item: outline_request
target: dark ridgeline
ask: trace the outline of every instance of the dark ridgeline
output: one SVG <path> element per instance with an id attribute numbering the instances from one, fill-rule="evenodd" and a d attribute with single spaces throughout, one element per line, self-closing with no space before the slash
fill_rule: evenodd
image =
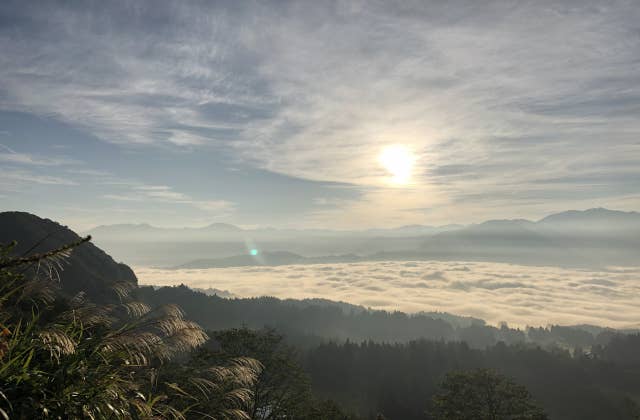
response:
<path id="1" fill-rule="evenodd" d="M 115 261 L 101 249 L 89 242 L 76 248 L 64 264 L 64 270 L 60 271 L 61 289 L 71 296 L 83 290 L 94 300 L 101 301 L 112 295 L 111 288 L 116 283 L 130 283 L 137 286 L 137 278 L 129 266 Z M 0 244 L 7 244 L 14 240 L 18 242 L 12 252 L 14 256 L 32 255 L 50 250 L 79 240 L 80 236 L 67 227 L 48 219 L 44 219 L 32 214 L 24 212 L 0 212 Z"/>

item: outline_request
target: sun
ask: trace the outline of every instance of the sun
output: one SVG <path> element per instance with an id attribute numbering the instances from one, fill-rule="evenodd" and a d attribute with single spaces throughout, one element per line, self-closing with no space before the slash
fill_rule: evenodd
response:
<path id="1" fill-rule="evenodd" d="M 379 162 L 387 171 L 391 176 L 390 181 L 396 184 L 406 184 L 410 181 L 416 157 L 408 147 L 401 145 L 392 145 L 384 148 L 379 155 Z"/>

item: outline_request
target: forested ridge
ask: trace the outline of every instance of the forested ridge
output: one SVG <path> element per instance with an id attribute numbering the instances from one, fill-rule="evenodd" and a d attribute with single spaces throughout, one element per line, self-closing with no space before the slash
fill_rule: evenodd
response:
<path id="1" fill-rule="evenodd" d="M 551 418 L 566 419 L 613 419 L 636 418 L 640 413 L 637 399 L 640 394 L 640 364 L 637 359 L 640 352 L 640 335 L 615 338 L 609 345 L 595 348 L 593 354 L 581 353 L 573 355 L 561 349 L 547 350 L 534 346 L 497 344 L 482 350 L 470 348 L 466 343 L 456 342 L 447 343 L 423 340 L 409 342 L 405 344 L 363 343 L 323 344 L 305 353 L 304 364 L 312 379 L 316 393 L 364 413 L 375 408 L 390 418 L 407 419 L 422 419 L 432 405 L 432 398 L 439 390 L 442 379 L 450 371 L 466 371 L 481 368 L 500 372 L 526 387 Z"/>
<path id="2" fill-rule="evenodd" d="M 581 328 L 557 326 L 517 329 L 506 326 L 496 327 L 454 317 L 443 320 L 424 315 L 413 316 L 398 312 L 352 310 L 337 305 L 293 303 L 274 298 L 228 299 L 193 291 L 184 286 L 158 288 L 142 287 L 136 290 L 142 300 L 158 304 L 170 299 L 179 302 L 189 316 L 208 329 L 216 330 L 245 327 L 256 330 L 270 327 L 283 334 L 283 340 L 298 349 L 297 354 L 317 396 L 337 402 L 348 411 L 371 419 L 381 412 L 389 419 L 426 419 L 433 408 L 433 400 L 448 372 L 486 369 L 500 372 L 526 387 L 552 418 L 567 419 L 632 419 L 639 415 L 640 377 L 640 334 L 623 334 L 607 328 L 592 334 Z"/>
<path id="3" fill-rule="evenodd" d="M 372 340 L 378 342 L 406 342 L 418 339 L 427 339 L 441 341 L 463 341 L 476 348 L 482 348 L 502 342 L 509 344 L 524 343 L 533 343 L 544 347 L 553 346 L 570 350 L 605 344 L 620 332 L 612 329 L 579 327 L 560 326 L 512 328 L 505 323 L 497 327 L 487 324 L 482 320 L 443 313 L 409 314 L 397 311 L 369 310 L 359 307 L 330 302 L 282 300 L 274 297 L 242 298 L 224 298 L 193 290 L 183 286 L 154 288 L 149 286 L 140 286 L 135 292 L 139 299 L 154 305 L 158 305 L 173 302 L 182 306 L 190 318 L 211 330 L 248 326 L 253 328 L 272 327 L 284 333 L 291 341 L 303 346 L 329 340 L 338 341 L 355 341 Z"/>

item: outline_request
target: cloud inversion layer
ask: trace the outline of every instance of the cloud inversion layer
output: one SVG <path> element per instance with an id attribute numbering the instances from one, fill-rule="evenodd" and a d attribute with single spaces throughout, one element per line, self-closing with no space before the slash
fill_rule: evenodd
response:
<path id="1" fill-rule="evenodd" d="M 495 263 L 463 262 L 418 262 L 374 262 L 370 263 L 301 265 L 286 266 L 193 270 L 168 270 L 141 268 L 135 270 L 141 284 L 162 285 L 175 285 L 183 283 L 195 288 L 217 288 L 244 297 L 269 295 L 284 298 L 307 298 L 316 297 L 344 301 L 378 309 L 399 310 L 407 312 L 440 311 L 481 318 L 495 325 L 502 321 L 517 326 L 545 326 L 549 324 L 571 325 L 588 324 L 618 328 L 640 328 L 640 299 L 639 268 L 612 268 L 605 271 L 574 270 L 552 267 L 537 267 Z"/>

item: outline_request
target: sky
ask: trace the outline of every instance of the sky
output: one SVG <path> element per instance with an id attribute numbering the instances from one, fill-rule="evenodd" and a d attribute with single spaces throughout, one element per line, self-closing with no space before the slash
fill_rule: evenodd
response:
<path id="1" fill-rule="evenodd" d="M 4 1 L 0 10 L 0 210 L 24 210 L 59 221 L 79 230 L 112 223 L 149 223 L 160 226 L 200 226 L 219 221 L 243 226 L 314 227 L 345 229 L 423 224 L 472 223 L 494 218 L 539 218 L 556 211 L 602 207 L 624 210 L 640 210 L 640 4 L 636 1 L 317 1 L 311 2 L 253 1 Z"/>

